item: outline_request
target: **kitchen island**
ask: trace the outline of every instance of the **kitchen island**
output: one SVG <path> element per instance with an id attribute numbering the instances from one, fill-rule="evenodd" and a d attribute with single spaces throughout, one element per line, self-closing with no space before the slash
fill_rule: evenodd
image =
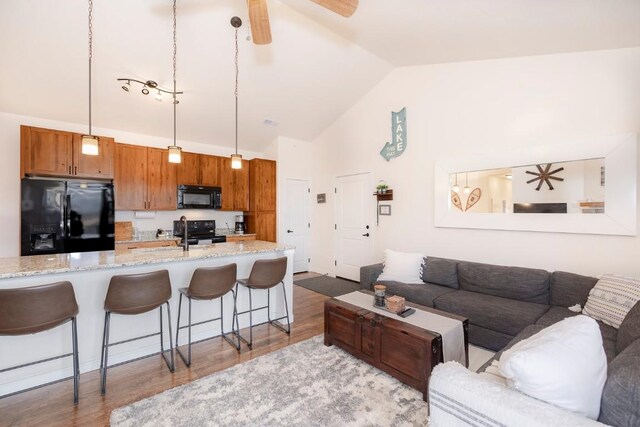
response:
<path id="1" fill-rule="evenodd" d="M 31 256 L 27 257 L 0 258 L 0 289 L 18 288 L 69 280 L 73 284 L 79 308 L 78 323 L 80 373 L 99 369 L 104 315 L 103 304 L 110 278 L 114 275 L 142 273 L 165 269 L 169 271 L 173 291 L 170 303 L 174 339 L 177 320 L 178 289 L 187 286 L 194 270 L 199 267 L 214 267 L 236 262 L 238 269 L 238 278 L 248 277 L 255 260 L 287 256 L 288 266 L 284 282 L 287 293 L 290 317 L 293 323 L 292 304 L 292 267 L 293 247 L 262 241 L 247 241 L 243 242 L 192 246 L 188 252 L 174 247 Z M 32 361 L 70 352 L 71 346 L 71 323 L 31 336 L 0 336 L 0 370 Z M 70 357 L 0 374 L 0 396 L 70 375 L 72 370 Z M 111 343 L 159 331 L 158 310 L 136 316 L 113 315 L 111 321 Z M 159 352 L 159 338 L 156 336 L 112 347 L 109 354 L 110 365 Z M 220 316 L 220 304 L 206 301 L 194 301 L 193 306 L 192 323 Z M 193 327 L 193 341 L 220 334 L 220 321 Z M 282 317 L 285 311 L 281 287 L 272 290 L 271 317 Z M 233 300 L 230 294 L 224 297 L 224 331 L 230 332 L 233 312 Z M 248 309 L 248 291 L 240 286 L 238 298 L 239 312 Z M 265 306 L 267 302 L 266 292 L 255 292 L 253 307 Z M 254 314 L 254 324 L 267 321 L 266 309 Z M 248 315 L 240 318 L 240 328 L 248 327 Z M 165 346 L 168 347 L 167 329 L 165 320 Z M 185 343 L 186 335 L 181 335 L 181 344 Z M 183 310 L 183 325 L 188 314 Z M 175 363 L 182 363 L 178 357 Z"/>

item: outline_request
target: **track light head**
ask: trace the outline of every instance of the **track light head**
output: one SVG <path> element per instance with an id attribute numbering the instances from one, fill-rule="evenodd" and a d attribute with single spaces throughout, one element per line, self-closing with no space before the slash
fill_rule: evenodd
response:
<path id="1" fill-rule="evenodd" d="M 147 87 L 145 85 L 142 90 L 141 89 L 142 94 L 147 95 L 149 94 L 149 91 Z"/>
<path id="2" fill-rule="evenodd" d="M 126 83 L 122 85 L 122 89 L 127 92 L 129 92 L 130 88 L 130 81 L 127 81 Z"/>

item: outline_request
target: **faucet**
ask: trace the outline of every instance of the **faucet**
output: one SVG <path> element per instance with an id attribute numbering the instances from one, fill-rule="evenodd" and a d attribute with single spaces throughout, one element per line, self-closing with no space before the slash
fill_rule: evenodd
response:
<path id="1" fill-rule="evenodd" d="M 185 217 L 184 215 L 180 217 L 180 221 L 182 222 L 183 228 L 183 240 L 182 244 L 183 248 L 183 251 L 189 251 L 188 234 L 188 222 L 186 216 Z"/>

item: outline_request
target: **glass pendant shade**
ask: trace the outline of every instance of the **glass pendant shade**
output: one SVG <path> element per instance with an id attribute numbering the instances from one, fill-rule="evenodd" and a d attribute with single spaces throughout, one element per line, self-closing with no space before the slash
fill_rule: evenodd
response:
<path id="1" fill-rule="evenodd" d="M 231 157 L 231 168 L 234 169 L 242 169 L 242 156 L 238 154 L 232 154 Z"/>
<path id="2" fill-rule="evenodd" d="M 168 161 L 171 163 L 181 163 L 181 151 L 182 151 L 181 147 L 174 145 L 168 147 Z"/>
<path id="3" fill-rule="evenodd" d="M 463 189 L 464 194 L 469 194 L 470 192 L 470 187 L 466 186 Z"/>
<path id="4" fill-rule="evenodd" d="M 81 150 L 82 154 L 87 155 L 99 155 L 99 141 L 98 137 L 91 135 L 82 135 L 81 140 Z"/>
<path id="5" fill-rule="evenodd" d="M 452 189 L 453 189 L 454 192 L 459 193 L 460 191 L 460 187 L 457 183 L 456 185 L 454 185 Z"/>

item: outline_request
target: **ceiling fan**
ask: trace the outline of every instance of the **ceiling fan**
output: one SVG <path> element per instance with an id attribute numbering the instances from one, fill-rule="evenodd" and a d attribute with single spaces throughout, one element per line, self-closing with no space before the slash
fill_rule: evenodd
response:
<path id="1" fill-rule="evenodd" d="M 266 44 L 270 44 L 272 40 L 269 20 L 266 0 L 247 0 L 248 10 L 252 36 L 254 43 L 259 45 Z M 357 9 L 359 0 L 310 0 L 315 3 L 344 17 L 350 17 Z"/>

